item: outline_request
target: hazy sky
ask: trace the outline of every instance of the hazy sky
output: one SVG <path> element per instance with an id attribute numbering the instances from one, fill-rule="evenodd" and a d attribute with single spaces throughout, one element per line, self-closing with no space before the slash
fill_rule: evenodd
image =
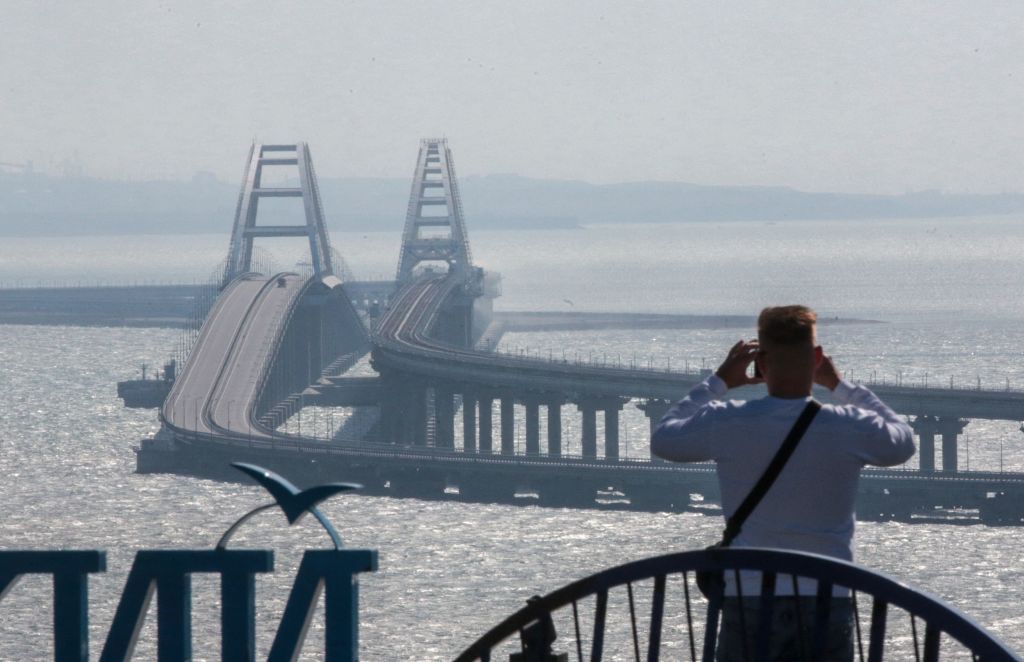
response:
<path id="1" fill-rule="evenodd" d="M 37 169 L 55 171 L 75 154 L 86 174 L 109 178 L 186 178 L 203 169 L 232 182 L 240 177 L 249 141 L 310 142 L 319 175 L 411 177 L 419 137 L 448 135 L 461 176 L 512 172 L 530 176 L 608 182 L 654 179 L 714 184 L 786 185 L 808 190 L 895 192 L 932 188 L 973 192 L 1024 191 L 1024 3 L 1014 0 L 957 2 L 744 2 L 470 1 L 273 2 L 98 0 L 77 3 L 0 0 L 0 161 L 34 161 Z"/>

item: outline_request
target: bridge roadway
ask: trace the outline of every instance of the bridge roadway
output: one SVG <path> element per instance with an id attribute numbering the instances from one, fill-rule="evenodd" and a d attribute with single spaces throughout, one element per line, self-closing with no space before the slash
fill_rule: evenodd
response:
<path id="1" fill-rule="evenodd" d="M 444 303 L 457 284 L 438 276 L 416 282 L 394 296 L 392 305 L 378 326 L 374 363 L 410 373 L 533 391 L 575 392 L 601 396 L 641 398 L 675 402 L 703 377 L 699 374 L 633 367 L 605 366 L 586 363 L 507 356 L 457 348 L 432 339 L 428 334 Z M 965 418 L 1024 421 L 1024 392 L 1007 390 L 956 389 L 870 384 L 872 389 L 899 413 L 916 416 L 953 416 Z M 737 397 L 745 397 L 745 390 L 738 390 Z M 823 391 L 819 396 L 827 401 L 829 396 Z"/>
<path id="2" fill-rule="evenodd" d="M 297 274 L 287 273 L 268 277 L 257 274 L 246 274 L 234 280 L 222 293 L 207 318 L 183 372 L 176 381 L 162 408 L 162 421 L 173 431 L 196 436 L 232 435 L 268 439 L 273 437 L 273 432 L 254 422 L 253 411 L 272 351 L 282 334 L 293 309 L 304 290 L 305 280 Z"/>

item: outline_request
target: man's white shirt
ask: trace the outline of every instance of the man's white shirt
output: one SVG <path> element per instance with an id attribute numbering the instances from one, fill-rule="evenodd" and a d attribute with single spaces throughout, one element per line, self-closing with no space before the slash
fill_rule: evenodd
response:
<path id="1" fill-rule="evenodd" d="M 842 380 L 832 393 L 837 405 L 823 405 L 773 486 L 743 525 L 733 547 L 771 547 L 811 552 L 853 561 L 854 507 L 860 470 L 864 465 L 891 466 L 905 462 L 915 453 L 912 428 L 867 388 Z M 716 461 L 724 516 L 731 517 L 766 468 L 811 397 L 790 399 L 768 396 L 750 401 L 722 400 L 728 389 L 723 380 L 712 374 L 665 414 L 652 434 L 651 453 L 664 459 L 681 462 Z M 757 594 L 759 582 L 743 580 L 744 594 Z M 779 595 L 793 594 L 788 582 L 779 581 Z M 800 592 L 813 591 L 813 582 L 801 582 Z"/>

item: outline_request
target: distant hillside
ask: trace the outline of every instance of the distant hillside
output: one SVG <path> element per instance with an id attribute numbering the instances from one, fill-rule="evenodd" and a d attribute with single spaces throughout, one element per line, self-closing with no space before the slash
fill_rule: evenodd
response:
<path id="1" fill-rule="evenodd" d="M 540 180 L 511 175 L 467 177 L 460 181 L 466 215 L 472 229 L 566 228 L 589 223 L 666 222 L 751 220 L 893 218 L 1012 214 L 1024 212 L 1024 194 L 976 195 L 950 195 L 929 191 L 896 196 L 803 192 L 787 188 L 707 186 L 670 182 L 642 182 L 602 185 L 574 181 Z M 239 185 L 218 180 L 210 175 L 197 175 L 193 180 L 132 182 L 0 173 L 0 235 L 56 235 L 229 232 L 234 213 Z M 403 225 L 410 184 L 406 179 L 328 178 L 319 181 L 330 229 L 399 231 Z"/>

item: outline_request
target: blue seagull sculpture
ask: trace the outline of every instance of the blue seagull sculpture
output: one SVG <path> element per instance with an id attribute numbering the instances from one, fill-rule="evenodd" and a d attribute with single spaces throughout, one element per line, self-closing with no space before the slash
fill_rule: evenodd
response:
<path id="1" fill-rule="evenodd" d="M 313 514 L 330 536 L 335 548 L 339 550 L 342 546 L 342 540 L 330 522 L 316 507 L 319 503 L 336 494 L 361 488 L 360 484 L 346 483 L 331 483 L 300 490 L 288 480 L 274 472 L 259 466 L 246 463 L 236 462 L 231 465 L 246 474 L 269 491 L 275 501 L 258 507 L 242 516 L 223 535 L 217 544 L 216 549 L 221 550 L 225 549 L 228 541 L 237 529 L 246 521 L 259 512 L 278 506 L 282 509 L 290 525 L 300 520 L 307 512 Z"/>

